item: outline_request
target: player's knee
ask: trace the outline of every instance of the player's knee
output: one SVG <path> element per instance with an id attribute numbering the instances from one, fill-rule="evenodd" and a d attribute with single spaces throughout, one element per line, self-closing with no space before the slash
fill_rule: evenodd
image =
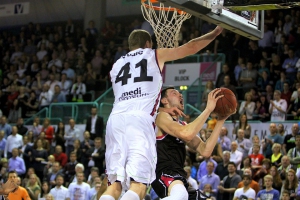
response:
<path id="1" fill-rule="evenodd" d="M 187 190 L 184 185 L 180 184 L 177 184 L 173 186 L 170 192 L 170 196 L 172 197 L 172 200 L 188 200 L 188 194 Z"/>

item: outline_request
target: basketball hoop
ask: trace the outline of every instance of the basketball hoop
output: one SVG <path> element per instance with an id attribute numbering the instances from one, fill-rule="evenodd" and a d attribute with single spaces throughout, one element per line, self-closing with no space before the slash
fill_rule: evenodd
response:
<path id="1" fill-rule="evenodd" d="M 170 48 L 177 47 L 178 45 L 179 34 L 182 23 L 187 19 L 191 17 L 191 14 L 175 8 L 169 7 L 165 7 L 163 3 L 161 3 L 157 0 L 141 0 L 141 8 L 144 18 L 149 22 L 153 29 L 156 37 L 157 43 L 158 48 Z"/>

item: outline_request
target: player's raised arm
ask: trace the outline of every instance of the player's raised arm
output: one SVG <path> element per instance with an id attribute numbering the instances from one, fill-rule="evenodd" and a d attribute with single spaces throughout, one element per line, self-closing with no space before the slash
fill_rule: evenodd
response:
<path id="1" fill-rule="evenodd" d="M 192 122 L 184 126 L 180 125 L 178 122 L 174 121 L 170 115 L 168 113 L 162 112 L 159 113 L 156 119 L 156 124 L 158 128 L 169 134 L 173 136 L 181 139 L 185 141 L 186 142 L 190 142 L 196 135 L 201 129 L 206 121 L 210 114 L 214 109 L 218 100 L 219 99 L 223 97 L 223 95 L 221 95 L 217 96 L 217 95 L 221 90 L 218 88 L 210 92 L 208 96 L 208 103 L 206 109 Z"/>
<path id="2" fill-rule="evenodd" d="M 211 42 L 221 33 L 223 29 L 220 27 L 216 27 L 213 31 L 202 36 L 191 40 L 187 43 L 183 45 L 176 48 L 167 48 L 157 49 L 157 55 L 159 64 L 162 70 L 164 63 L 164 62 L 171 61 L 183 58 L 187 56 L 192 55 L 196 53 L 205 47 Z"/>

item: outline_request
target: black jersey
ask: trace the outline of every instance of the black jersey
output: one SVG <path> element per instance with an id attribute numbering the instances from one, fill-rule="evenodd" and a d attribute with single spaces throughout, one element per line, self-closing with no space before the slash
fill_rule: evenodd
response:
<path id="1" fill-rule="evenodd" d="M 156 137 L 157 145 L 157 159 L 156 172 L 157 176 L 159 176 L 163 173 L 167 171 L 172 171 L 173 173 L 177 173 L 185 177 L 186 173 L 183 168 L 184 168 L 186 153 L 185 143 L 180 139 L 163 132 L 163 135 L 159 137 Z M 181 125 L 185 125 L 186 123 L 182 121 L 178 121 Z M 178 120 L 172 119 L 176 122 Z"/>

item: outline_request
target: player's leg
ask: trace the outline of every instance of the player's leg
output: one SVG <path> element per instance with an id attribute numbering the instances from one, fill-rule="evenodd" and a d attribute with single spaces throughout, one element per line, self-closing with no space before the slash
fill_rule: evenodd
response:
<path id="1" fill-rule="evenodd" d="M 131 181 L 129 190 L 122 196 L 121 200 L 139 200 L 144 199 L 144 198 L 146 194 L 146 185 L 142 183 L 134 182 L 136 181 Z"/>
<path id="2" fill-rule="evenodd" d="M 121 183 L 124 181 L 125 173 L 125 166 L 127 154 L 127 149 L 126 145 L 124 145 L 118 140 L 122 141 L 124 136 L 123 130 L 124 124 L 121 123 L 124 121 L 124 117 L 115 115 L 110 117 L 107 123 L 106 132 L 105 142 L 107 146 L 105 156 L 106 166 L 106 170 L 108 186 L 106 190 L 101 197 L 100 200 L 115 200 L 119 199 L 122 191 L 122 187 Z"/>
<path id="3" fill-rule="evenodd" d="M 178 180 L 175 180 L 169 185 L 168 190 L 168 197 L 163 198 L 162 200 L 188 200 L 188 194 L 187 190 L 182 181 Z"/>
<path id="4" fill-rule="evenodd" d="M 114 182 L 114 183 L 107 187 L 106 191 L 103 194 L 100 198 L 99 200 L 117 200 L 120 196 L 122 191 L 122 187 L 120 182 Z"/>

